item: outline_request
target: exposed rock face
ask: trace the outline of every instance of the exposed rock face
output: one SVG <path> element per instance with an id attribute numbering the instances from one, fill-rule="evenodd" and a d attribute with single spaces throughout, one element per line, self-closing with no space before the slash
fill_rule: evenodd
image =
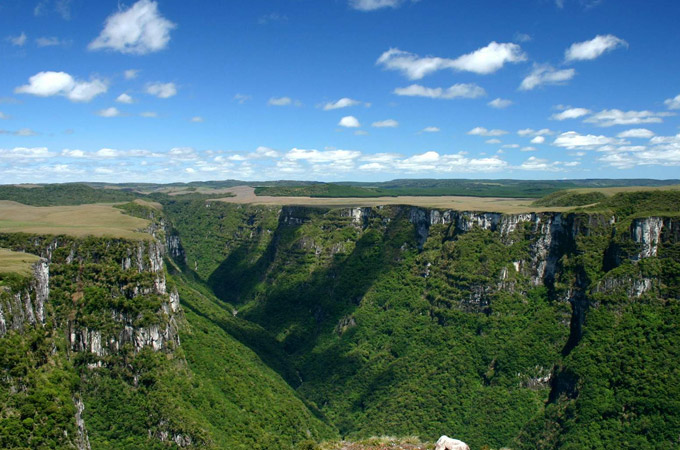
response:
<path id="1" fill-rule="evenodd" d="M 639 253 L 632 258 L 638 260 L 645 258 L 652 257 L 657 255 L 658 246 L 661 240 L 661 235 L 664 224 L 663 219 L 658 217 L 650 217 L 646 218 L 633 220 L 631 227 L 631 237 L 636 243 L 641 244 L 641 249 Z"/>
<path id="2" fill-rule="evenodd" d="M 635 298 L 640 297 L 645 293 L 653 289 L 653 280 L 649 278 L 630 278 L 606 278 L 599 282 L 593 292 L 602 293 L 612 293 L 621 290 L 630 298 Z"/>
<path id="3" fill-rule="evenodd" d="M 33 276 L 26 286 L 18 292 L 13 292 L 6 290 L 9 295 L 7 296 L 9 301 L 0 301 L 0 337 L 4 336 L 10 328 L 11 329 L 18 331 L 27 326 L 32 326 L 37 324 L 44 325 L 45 321 L 45 306 L 49 293 L 49 266 L 45 258 L 33 265 Z"/>
<path id="4" fill-rule="evenodd" d="M 75 417 L 77 428 L 77 436 L 75 442 L 76 448 L 79 450 L 90 450 L 90 445 L 86 427 L 85 428 L 85 423 L 82 415 L 85 408 L 85 406 L 81 398 L 78 396 L 73 399 L 76 409 L 76 413 Z"/>

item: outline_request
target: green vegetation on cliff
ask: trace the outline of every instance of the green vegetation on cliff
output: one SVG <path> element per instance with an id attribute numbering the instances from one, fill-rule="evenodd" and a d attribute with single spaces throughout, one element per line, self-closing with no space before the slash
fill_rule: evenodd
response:
<path id="1" fill-rule="evenodd" d="M 403 206 L 340 209 L 238 205 L 190 197 L 157 196 L 162 205 L 140 202 L 118 205 L 125 213 L 148 220 L 155 239 L 140 240 L 0 233 L 0 247 L 42 256 L 49 265 L 49 299 L 44 305 L 44 321 L 29 319 L 28 308 L 38 318 L 40 285 L 33 276 L 0 274 L 0 333 L 0 446 L 50 448 L 77 446 L 83 434 L 75 417 L 79 416 L 92 448 L 158 448 L 177 447 L 302 449 L 340 437 L 359 440 L 378 435 L 418 436 L 431 441 L 443 433 L 459 437 L 475 448 L 608 448 L 612 446 L 673 449 L 680 433 L 680 390 L 673 381 L 678 379 L 680 302 L 680 192 L 659 190 L 605 196 L 553 195 L 550 201 L 584 205 L 578 212 L 510 215 L 446 211 Z M 161 247 L 167 247 L 165 270 L 160 268 Z"/>

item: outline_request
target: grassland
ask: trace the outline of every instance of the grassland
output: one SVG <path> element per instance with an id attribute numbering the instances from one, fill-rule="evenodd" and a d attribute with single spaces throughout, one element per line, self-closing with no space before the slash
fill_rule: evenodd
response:
<path id="1" fill-rule="evenodd" d="M 467 211 L 474 211 L 497 212 L 515 214 L 515 213 L 549 211 L 563 211 L 570 208 L 550 207 L 539 207 L 531 205 L 534 199 L 457 196 L 412 196 L 357 198 L 353 197 L 341 198 L 267 196 L 256 195 L 254 188 L 247 186 L 239 186 L 228 190 L 234 197 L 220 198 L 216 200 L 228 203 L 254 204 L 261 205 L 293 205 L 327 207 L 370 207 L 386 205 L 406 205 Z"/>
<path id="2" fill-rule="evenodd" d="M 40 207 L 30 206 L 10 201 L 0 201 L 0 233 L 15 233 L 19 232 L 54 235 L 64 234 L 78 237 L 87 236 L 113 237 L 135 239 L 150 239 L 148 234 L 138 231 L 145 228 L 149 225 L 149 221 L 127 215 L 110 205 L 106 204 L 96 204 L 72 206 L 60 206 Z"/>
<path id="3" fill-rule="evenodd" d="M 31 271 L 31 266 L 40 259 L 38 256 L 22 252 L 16 252 L 8 249 L 0 248 L 0 273 L 16 273 L 22 275 L 28 275 Z"/>

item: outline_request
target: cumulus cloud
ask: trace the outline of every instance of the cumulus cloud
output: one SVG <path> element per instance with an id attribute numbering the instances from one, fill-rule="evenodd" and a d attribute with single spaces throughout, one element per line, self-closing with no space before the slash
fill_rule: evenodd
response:
<path id="1" fill-rule="evenodd" d="M 624 40 L 610 34 L 608 35 L 598 35 L 591 40 L 572 44 L 565 52 L 565 61 L 570 62 L 580 60 L 590 60 L 595 59 L 604 53 L 622 47 L 627 47 L 628 43 Z"/>
<path id="2" fill-rule="evenodd" d="M 476 127 L 467 132 L 468 135 L 473 135 L 491 137 L 501 136 L 507 134 L 508 132 L 504 130 L 498 129 L 493 129 L 489 130 L 483 127 Z"/>
<path id="3" fill-rule="evenodd" d="M 549 119 L 561 121 L 569 119 L 575 119 L 589 114 L 593 111 L 583 108 L 570 108 L 561 112 L 553 114 Z"/>
<path id="4" fill-rule="evenodd" d="M 6 38 L 12 45 L 17 46 L 24 46 L 27 40 L 27 35 L 23 31 L 20 35 L 16 36 L 10 36 Z"/>
<path id="5" fill-rule="evenodd" d="M 477 85 L 472 83 L 468 84 L 460 83 L 445 89 L 441 88 L 430 88 L 415 84 L 402 88 L 398 88 L 394 90 L 394 94 L 402 96 L 414 96 L 430 98 L 444 99 L 467 98 L 475 98 L 486 95 L 486 93 L 484 89 Z"/>
<path id="6" fill-rule="evenodd" d="M 680 94 L 676 96 L 676 97 L 664 100 L 664 104 L 670 109 L 680 109 Z"/>
<path id="7" fill-rule="evenodd" d="M 126 93 L 122 93 L 124 94 L 120 94 L 116 99 L 116 102 L 122 103 L 129 104 L 133 103 L 134 101 L 132 97 Z"/>
<path id="8" fill-rule="evenodd" d="M 490 106 L 497 109 L 503 109 L 509 107 L 513 103 L 511 100 L 499 98 L 497 98 L 487 103 Z"/>
<path id="9" fill-rule="evenodd" d="M 123 53 L 136 54 L 140 55 L 165 49 L 170 39 L 170 31 L 177 26 L 160 15 L 157 3 L 150 0 L 140 0 L 129 8 L 113 14 L 106 19 L 104 28 L 98 37 L 88 45 L 89 50 L 109 49 Z"/>
<path id="10" fill-rule="evenodd" d="M 49 152 L 48 148 L 44 147 L 24 148 L 26 147 L 16 147 L 12 149 L 0 149 L 0 159 L 19 160 L 42 159 L 49 158 L 56 155 L 53 153 Z"/>
<path id="11" fill-rule="evenodd" d="M 616 137 L 623 138 L 644 138 L 648 139 L 653 137 L 656 134 L 650 130 L 643 128 L 635 128 L 619 133 Z"/>
<path id="12" fill-rule="evenodd" d="M 632 125 L 652 123 L 662 123 L 664 117 L 673 116 L 675 113 L 664 112 L 640 111 L 624 111 L 615 109 L 603 110 L 590 116 L 583 121 L 586 123 L 591 123 L 597 126 L 604 127 L 608 127 L 618 125 Z"/>
<path id="13" fill-rule="evenodd" d="M 517 131 L 518 136 L 542 136 L 551 135 L 555 133 L 549 129 L 545 128 L 544 129 L 536 130 L 529 128 L 525 128 L 527 129 L 522 129 Z"/>
<path id="14" fill-rule="evenodd" d="M 502 143 L 501 139 L 493 138 L 485 141 L 486 144 L 497 145 Z"/>
<path id="15" fill-rule="evenodd" d="M 357 118 L 353 116 L 345 116 L 339 121 L 338 125 L 343 127 L 352 128 L 356 128 L 360 127 L 360 124 Z"/>
<path id="16" fill-rule="evenodd" d="M 428 126 L 421 130 L 421 132 L 426 133 L 434 133 L 439 132 L 441 131 L 439 127 L 433 126 Z"/>
<path id="17" fill-rule="evenodd" d="M 109 107 L 98 111 L 97 114 L 98 115 L 102 117 L 110 118 L 113 117 L 117 117 L 121 115 L 121 113 L 117 108 L 113 107 Z"/>
<path id="18" fill-rule="evenodd" d="M 385 119 L 387 120 L 377 121 L 372 123 L 372 127 L 383 128 L 395 128 L 399 126 L 399 124 L 396 120 L 392 119 Z"/>
<path id="19" fill-rule="evenodd" d="M 565 162 L 557 161 L 551 162 L 546 159 L 539 158 L 534 156 L 531 156 L 520 165 L 517 169 L 532 171 L 562 171 L 566 167 L 572 167 L 577 166 L 581 163 L 577 162 Z"/>
<path id="20" fill-rule="evenodd" d="M 361 102 L 350 98 L 345 97 L 340 99 L 335 102 L 329 102 L 323 105 L 323 110 L 327 111 L 349 107 L 361 104 Z"/>
<path id="21" fill-rule="evenodd" d="M 435 57 L 419 57 L 418 55 L 395 48 L 390 49 L 382 54 L 375 63 L 388 69 L 398 71 L 411 80 L 418 80 L 429 74 L 441 70 L 449 69 L 457 71 L 464 71 L 482 74 L 490 74 L 502 68 L 505 63 L 515 63 L 525 61 L 526 56 L 519 45 L 512 43 L 502 43 L 492 42 L 486 46 L 454 59 Z"/>
<path id="22" fill-rule="evenodd" d="M 305 161 L 313 163 L 329 163 L 341 161 L 353 161 L 361 156 L 361 152 L 353 150 L 324 150 L 322 151 L 314 149 L 302 149 L 294 148 L 286 153 L 285 158 L 292 161 Z"/>
<path id="23" fill-rule="evenodd" d="M 59 72 L 48 71 L 38 73 L 29 78 L 29 84 L 15 88 L 14 93 L 22 93 L 45 97 L 57 95 L 65 96 L 70 100 L 76 102 L 88 102 L 98 95 L 102 94 L 108 90 L 107 84 L 103 81 L 98 79 L 94 79 L 90 81 L 80 81 L 73 78 L 70 74 L 63 72 Z"/>
<path id="24" fill-rule="evenodd" d="M 570 131 L 561 134 L 556 138 L 552 145 L 569 149 L 593 149 L 601 146 L 610 145 L 621 145 L 626 143 L 626 141 L 601 135 L 594 135 L 590 134 L 586 135 L 582 135 L 574 131 Z"/>
<path id="25" fill-rule="evenodd" d="M 162 83 L 159 82 L 155 83 L 151 83 L 147 85 L 145 90 L 148 94 L 156 96 L 163 99 L 171 97 L 177 94 L 177 89 L 175 84 L 171 82 L 169 83 Z"/>
<path id="26" fill-rule="evenodd" d="M 546 140 L 544 136 L 537 136 L 530 140 L 530 142 L 533 144 L 543 144 L 545 141 Z"/>
<path id="27" fill-rule="evenodd" d="M 574 77 L 576 73 L 574 69 L 568 69 L 558 70 L 547 64 L 534 64 L 533 70 L 528 76 L 524 78 L 519 88 L 521 90 L 532 90 L 543 85 L 561 85 L 570 80 Z"/>

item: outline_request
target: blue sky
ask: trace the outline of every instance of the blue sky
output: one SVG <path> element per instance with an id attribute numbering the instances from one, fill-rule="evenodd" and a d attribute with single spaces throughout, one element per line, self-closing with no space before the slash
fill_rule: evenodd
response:
<path id="1" fill-rule="evenodd" d="M 586 0 L 315 0 L 171 1 L 3 0 L 0 9 L 0 182 L 131 181 L 163 182 L 229 179 L 260 180 L 387 180 L 395 178 L 679 178 L 680 154 L 680 3 L 676 1 Z"/>

